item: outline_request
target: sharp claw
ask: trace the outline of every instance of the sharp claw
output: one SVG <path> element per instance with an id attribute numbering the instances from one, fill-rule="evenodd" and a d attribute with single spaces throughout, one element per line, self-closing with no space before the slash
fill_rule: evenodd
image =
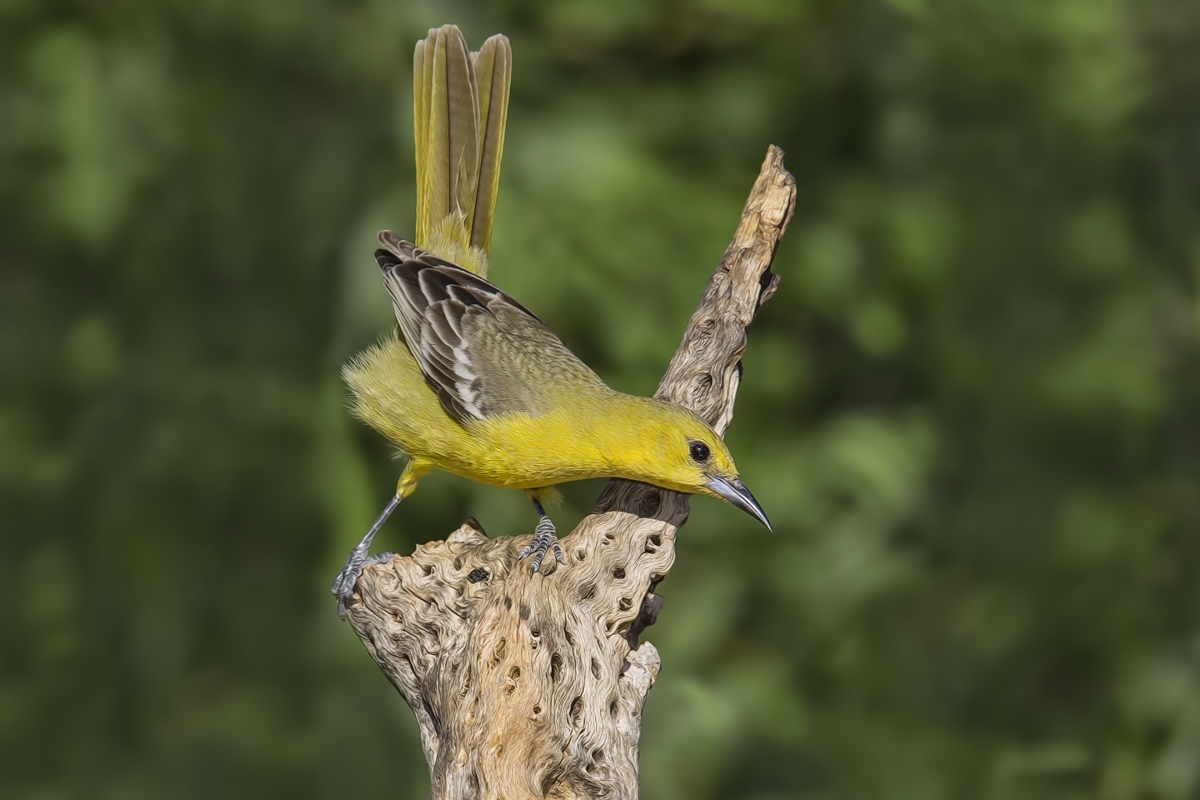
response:
<path id="1" fill-rule="evenodd" d="M 520 551 L 518 555 L 519 560 L 532 555 L 533 559 L 530 566 L 530 575 L 537 574 L 543 565 L 548 552 L 553 548 L 555 560 L 560 564 L 565 564 L 566 560 L 558 543 L 555 527 L 548 517 L 542 516 L 535 529 L 533 540 Z"/>
<path id="2" fill-rule="evenodd" d="M 356 585 L 366 567 L 386 562 L 393 558 L 394 554 L 387 552 L 369 556 L 363 551 L 356 549 L 341 572 L 337 576 L 331 587 L 330 591 L 337 599 L 337 610 L 340 617 L 345 618 L 347 602 L 353 598 Z"/>
<path id="3" fill-rule="evenodd" d="M 347 615 L 347 602 L 352 599 L 354 595 L 351 591 L 350 593 L 337 595 L 337 613 L 339 617 L 344 620 Z"/>
<path id="4" fill-rule="evenodd" d="M 331 594 L 342 598 L 351 593 L 363 569 L 365 558 L 363 554 L 357 552 L 353 552 L 344 567 L 335 578 L 330 590 Z"/>
<path id="5" fill-rule="evenodd" d="M 378 565 L 392 560 L 395 556 L 395 554 L 391 552 L 382 552 L 368 557 L 364 562 L 363 567 Z"/>

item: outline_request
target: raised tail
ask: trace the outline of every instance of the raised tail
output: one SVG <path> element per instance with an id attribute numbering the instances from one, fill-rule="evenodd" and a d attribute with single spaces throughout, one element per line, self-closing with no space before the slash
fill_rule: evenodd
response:
<path id="1" fill-rule="evenodd" d="M 417 188 L 416 244 L 423 249 L 486 277 L 508 105 L 511 70 L 511 51 L 508 39 L 500 33 L 489 38 L 478 52 L 470 52 L 459 29 L 452 24 L 430 30 L 427 38 L 417 43 L 414 55 L 414 123 Z"/>

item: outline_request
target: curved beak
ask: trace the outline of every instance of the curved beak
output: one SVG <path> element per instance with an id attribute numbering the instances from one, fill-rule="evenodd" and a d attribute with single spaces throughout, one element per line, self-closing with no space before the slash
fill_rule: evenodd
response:
<path id="1" fill-rule="evenodd" d="M 771 525 L 764 511 L 754 497 L 741 480 L 737 478 L 729 479 L 714 477 L 707 484 L 708 488 L 735 506 L 751 515 L 771 531 Z"/>

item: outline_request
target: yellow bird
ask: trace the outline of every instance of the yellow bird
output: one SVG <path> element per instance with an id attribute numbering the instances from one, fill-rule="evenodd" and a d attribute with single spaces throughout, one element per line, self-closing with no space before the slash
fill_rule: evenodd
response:
<path id="1" fill-rule="evenodd" d="M 531 571 L 537 573 L 548 551 L 564 562 L 554 527 L 541 503 L 554 484 L 586 478 L 615 477 L 726 499 L 770 528 L 766 515 L 744 484 L 722 439 L 709 425 L 681 406 L 613 391 L 525 307 L 485 279 L 508 101 L 511 53 L 506 37 L 491 36 L 478 53 L 470 52 L 456 26 L 443 26 L 418 43 L 414 59 L 415 129 L 418 192 L 416 246 L 385 230 L 375 255 L 394 306 L 399 331 L 354 358 L 342 371 L 352 391 L 354 412 L 409 456 L 392 499 L 352 553 L 332 587 L 341 611 L 364 567 L 391 557 L 367 555 L 370 542 L 389 515 L 427 473 L 438 468 L 484 484 L 526 490 L 539 517 L 534 538 L 518 557 L 533 556 Z"/>

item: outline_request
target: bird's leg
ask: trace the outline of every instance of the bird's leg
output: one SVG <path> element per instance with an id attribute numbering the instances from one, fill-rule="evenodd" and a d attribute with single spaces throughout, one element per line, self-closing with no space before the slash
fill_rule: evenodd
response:
<path id="1" fill-rule="evenodd" d="M 389 560 L 394 556 L 390 553 L 381 553 L 370 557 L 367 552 L 374 537 L 389 516 L 401 502 L 401 497 L 395 495 L 389 502 L 373 525 L 353 549 L 344 567 L 335 579 L 330 591 L 338 600 L 337 608 L 339 616 L 344 617 L 347 602 L 353 595 L 354 588 L 365 567 Z"/>
<path id="2" fill-rule="evenodd" d="M 536 495 L 531 492 L 529 497 L 539 517 L 532 542 L 521 550 L 517 559 L 522 559 L 531 554 L 534 556 L 531 566 L 531 574 L 537 573 L 548 550 L 553 549 L 555 558 L 561 565 L 566 563 L 565 557 L 558 542 L 555 526 L 548 516 Z"/>

